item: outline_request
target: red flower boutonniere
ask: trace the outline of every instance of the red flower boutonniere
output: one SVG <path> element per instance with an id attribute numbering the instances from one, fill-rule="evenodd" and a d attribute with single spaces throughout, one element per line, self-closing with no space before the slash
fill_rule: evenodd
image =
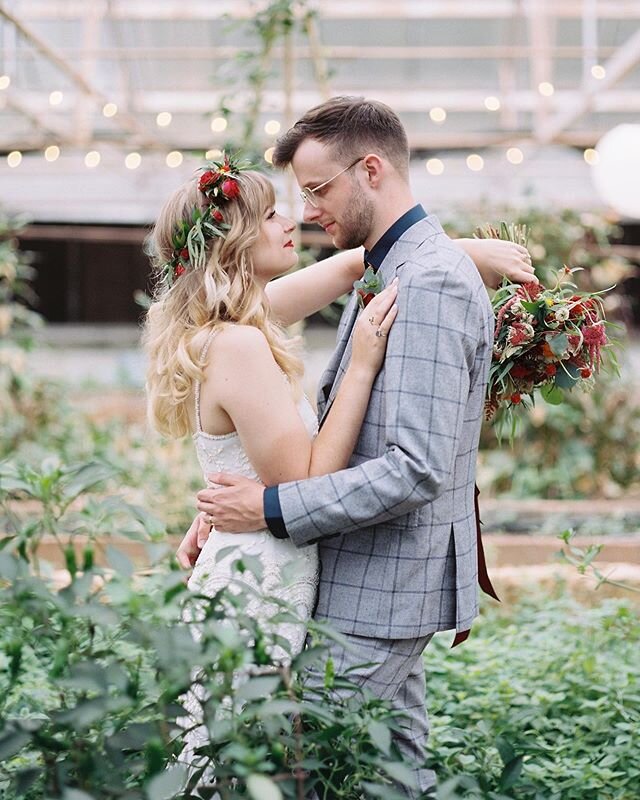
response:
<path id="1" fill-rule="evenodd" d="M 370 266 L 367 267 L 361 279 L 354 281 L 353 286 L 357 296 L 358 305 L 362 308 L 366 307 L 373 297 L 382 291 L 384 287 L 382 280 L 378 273 Z"/>

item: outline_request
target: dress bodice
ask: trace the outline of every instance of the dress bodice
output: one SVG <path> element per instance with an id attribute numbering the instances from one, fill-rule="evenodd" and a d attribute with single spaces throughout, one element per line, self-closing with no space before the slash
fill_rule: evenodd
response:
<path id="1" fill-rule="evenodd" d="M 201 552 L 188 585 L 210 595 L 222 587 L 238 585 L 237 575 L 233 568 L 233 562 L 244 554 L 256 556 L 262 561 L 263 575 L 259 583 L 246 572 L 242 579 L 265 597 L 274 597 L 284 600 L 296 607 L 302 619 L 309 617 L 314 606 L 318 575 L 317 547 L 313 545 L 297 549 L 291 540 L 276 538 L 267 530 L 232 533 L 213 528 Z M 205 477 L 210 473 L 225 472 L 259 480 L 237 432 L 217 435 L 202 431 L 200 401 L 200 384 L 195 384 L 195 431 L 193 435 L 197 456 Z M 311 439 L 316 435 L 318 427 L 316 415 L 307 398 L 303 396 L 296 406 Z M 280 633 L 292 643 L 292 652 L 299 652 L 304 642 L 304 626 L 283 624 Z M 215 332 L 209 336 L 202 353 L 204 359 Z M 256 617 L 268 613 L 268 605 L 262 604 L 261 611 L 256 610 Z M 286 565 L 288 578 L 283 577 L 282 568 Z"/>
<path id="2" fill-rule="evenodd" d="M 197 456 L 205 478 L 207 474 L 215 472 L 225 472 L 242 476 L 255 480 L 259 479 L 240 440 L 238 433 L 234 432 L 218 435 L 210 434 L 202 430 L 200 412 L 200 387 L 197 383 L 195 392 L 196 398 L 196 430 L 193 435 Z M 318 429 L 317 417 L 308 399 L 304 395 L 297 404 L 297 409 L 310 436 L 314 438 Z"/>

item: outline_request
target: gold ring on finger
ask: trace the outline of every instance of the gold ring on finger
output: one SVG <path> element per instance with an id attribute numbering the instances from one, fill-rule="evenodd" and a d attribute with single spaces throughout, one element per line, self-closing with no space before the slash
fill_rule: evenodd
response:
<path id="1" fill-rule="evenodd" d="M 212 515 L 210 514 L 206 514 L 205 519 L 205 521 L 208 523 L 206 524 L 212 525 L 214 521 Z"/>
<path id="2" fill-rule="evenodd" d="M 378 328 L 375 333 L 376 337 L 381 338 L 387 337 L 387 333 L 383 332 L 380 328 Z"/>

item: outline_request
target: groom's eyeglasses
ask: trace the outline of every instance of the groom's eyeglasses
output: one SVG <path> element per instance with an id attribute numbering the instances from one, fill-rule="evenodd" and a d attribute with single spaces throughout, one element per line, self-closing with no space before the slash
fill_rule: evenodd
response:
<path id="1" fill-rule="evenodd" d="M 315 197 L 315 193 L 326 186 L 341 175 L 349 170 L 365 157 L 359 157 L 352 163 L 340 171 L 328 180 L 313 188 L 306 187 L 302 187 L 300 191 L 300 195 L 303 201 L 308 203 L 318 209 L 318 204 Z"/>

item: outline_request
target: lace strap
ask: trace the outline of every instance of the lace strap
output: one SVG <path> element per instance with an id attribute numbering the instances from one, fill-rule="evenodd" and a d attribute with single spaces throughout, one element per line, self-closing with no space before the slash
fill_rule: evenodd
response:
<path id="1" fill-rule="evenodd" d="M 195 385 L 195 417 L 196 431 L 200 433 L 202 429 L 200 410 L 200 396 L 201 382 L 196 380 Z M 215 335 L 218 331 L 214 328 L 209 334 L 201 351 L 200 356 L 201 361 L 206 358 L 210 345 Z"/>

